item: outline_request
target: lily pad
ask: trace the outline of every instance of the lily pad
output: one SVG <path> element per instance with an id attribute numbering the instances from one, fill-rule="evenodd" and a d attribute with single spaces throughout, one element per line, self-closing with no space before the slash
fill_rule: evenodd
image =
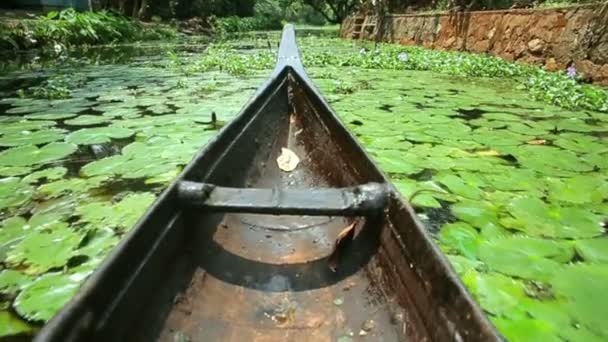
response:
<path id="1" fill-rule="evenodd" d="M 576 241 L 575 246 L 577 252 L 585 261 L 593 263 L 601 263 L 608 264 L 608 238 L 598 238 L 594 239 L 582 240 Z"/>
<path id="2" fill-rule="evenodd" d="M 48 273 L 40 277 L 22 290 L 15 300 L 14 307 L 19 315 L 29 320 L 45 322 L 51 319 L 73 296 L 77 291 L 80 286 L 80 279 L 76 280 L 69 274 L 57 273 Z"/>
<path id="3" fill-rule="evenodd" d="M 444 185 L 448 188 L 451 193 L 464 197 L 471 199 L 480 199 L 482 196 L 482 190 L 479 189 L 475 183 L 467 182 L 458 176 L 451 174 L 443 174 L 435 177 L 436 180 Z"/>
<path id="4" fill-rule="evenodd" d="M 8 311 L 0 311 L 0 338 L 14 337 L 16 336 L 29 335 L 33 333 L 33 328 L 31 326 Z"/>
<path id="5" fill-rule="evenodd" d="M 38 145 L 56 141 L 63 140 L 66 130 L 52 128 L 38 131 L 24 131 L 12 133 L 7 133 L 0 137 L 0 146 L 6 147 L 10 147 L 28 145 Z"/>
<path id="6" fill-rule="evenodd" d="M 505 226 L 514 229 L 522 231 L 531 236 L 562 238 L 587 238 L 597 236 L 603 233 L 603 229 L 601 225 L 601 218 L 588 210 L 583 208 L 571 207 L 563 207 L 555 205 L 549 205 L 537 198 L 531 197 L 517 197 L 508 205 L 507 210 L 511 217 L 507 217 L 501 218 L 500 223 Z"/>
<path id="7" fill-rule="evenodd" d="M 117 203 L 113 204 L 109 202 L 95 202 L 84 205 L 77 208 L 76 213 L 80 217 L 80 221 L 92 224 L 98 227 L 108 227 L 120 232 L 126 231 L 132 227 L 156 198 L 155 194 L 149 193 L 135 193 L 127 196 Z"/>
<path id="8" fill-rule="evenodd" d="M 54 121 L 41 121 L 21 120 L 23 121 L 18 121 L 7 123 L 3 123 L 0 126 L 0 134 L 16 134 L 25 131 L 34 131 L 38 130 L 49 129 L 47 128 L 56 124 Z"/>
<path id="9" fill-rule="evenodd" d="M 474 260 L 458 255 L 447 254 L 446 256 L 450 262 L 455 271 L 461 276 L 472 270 L 474 270 L 483 265 L 481 262 Z"/>
<path id="10" fill-rule="evenodd" d="M 453 252 L 459 253 L 469 259 L 476 260 L 478 247 L 481 240 L 479 234 L 476 229 L 465 223 L 459 222 L 457 223 L 449 224 L 442 226 L 438 236 L 442 247 L 447 250 L 448 253 Z"/>
<path id="11" fill-rule="evenodd" d="M 31 282 L 32 277 L 15 270 L 5 269 L 0 274 L 0 293 L 10 296 L 16 295 L 18 291 Z"/>
<path id="12" fill-rule="evenodd" d="M 33 170 L 29 167 L 9 167 L 4 166 L 0 167 L 0 176 L 3 177 L 7 177 L 18 176 L 31 173 L 32 171 Z"/>
<path id="13" fill-rule="evenodd" d="M 594 170 L 592 166 L 581 160 L 575 153 L 559 149 L 551 146 L 535 145 L 526 145 L 511 149 L 505 151 L 516 157 L 519 163 L 526 167 L 540 172 L 546 174 L 551 174 L 556 170 L 563 170 L 581 172 Z"/>
<path id="14" fill-rule="evenodd" d="M 547 180 L 549 193 L 549 198 L 554 201 L 559 201 L 579 204 L 592 203 L 590 202 L 601 203 L 604 198 L 608 198 L 608 184 L 603 177 L 588 175 L 579 175 L 565 179 L 559 178 L 548 178 Z"/>
<path id="15" fill-rule="evenodd" d="M 6 178 L 0 179 L 0 210 L 7 208 L 16 207 L 23 205 L 28 202 L 33 194 L 33 189 L 30 185 L 20 182 L 19 178 L 9 177 L 11 178 Z"/>
<path id="16" fill-rule="evenodd" d="M 77 113 L 36 113 L 34 114 L 29 114 L 25 116 L 25 118 L 33 120 L 58 120 L 70 118 L 77 116 Z"/>
<path id="17" fill-rule="evenodd" d="M 482 273 L 474 270 L 471 270 L 462 276 L 463 281 L 484 310 L 494 315 L 501 315 L 506 313 L 510 313 L 515 309 L 522 305 L 526 296 L 524 284 L 522 282 L 501 274 L 495 273 Z"/>
<path id="18" fill-rule="evenodd" d="M 513 236 L 513 237 L 482 242 L 479 246 L 479 257 L 490 269 L 504 274 L 532 280 L 547 281 L 563 269 L 563 263 L 570 261 L 574 255 L 573 247 L 568 243 L 542 239 Z"/>
<path id="19" fill-rule="evenodd" d="M 454 204 L 451 208 L 452 213 L 459 219 L 468 223 L 473 226 L 483 230 L 488 226 L 493 226 L 498 225 L 498 208 L 489 202 L 483 201 L 474 201 L 466 200 Z"/>
<path id="20" fill-rule="evenodd" d="M 405 156 L 404 151 L 398 150 L 393 150 L 385 149 L 375 154 L 375 158 L 378 164 L 383 171 L 388 173 L 407 174 L 412 174 L 420 171 L 422 169 L 412 164 L 404 158 Z"/>
<path id="21" fill-rule="evenodd" d="M 72 126 L 91 126 L 106 123 L 111 121 L 111 118 L 99 115 L 81 115 L 77 117 L 66 121 L 65 120 L 65 124 Z"/>
<path id="22" fill-rule="evenodd" d="M 112 229 L 106 228 L 100 228 L 88 232 L 83 242 L 81 247 L 74 251 L 72 255 L 83 255 L 92 258 L 99 256 L 105 256 L 106 253 L 119 243 L 119 238 Z"/>
<path id="23" fill-rule="evenodd" d="M 46 163 L 62 159 L 76 151 L 77 146 L 71 144 L 59 142 L 51 143 L 39 148 L 35 146 L 22 146 L 13 148 L 0 152 L 0 166 L 20 167 Z"/>
<path id="24" fill-rule="evenodd" d="M 447 200 L 451 200 L 450 195 L 436 183 L 432 181 L 418 182 L 408 179 L 397 179 L 392 181 L 392 182 L 400 193 L 404 196 L 406 200 L 411 201 L 412 205 L 419 207 L 441 208 L 441 205 L 436 198 Z"/>
<path id="25" fill-rule="evenodd" d="M 0 260 L 4 260 L 7 251 L 11 249 L 15 244 L 19 242 L 23 239 L 27 232 L 25 230 L 26 221 L 23 217 L 16 216 L 5 219 L 2 223 L 0 231 Z"/>
<path id="26" fill-rule="evenodd" d="M 71 257 L 73 251 L 79 244 L 82 239 L 82 235 L 69 228 L 67 224 L 63 223 L 57 223 L 44 230 L 38 230 L 30 233 L 7 253 L 6 263 L 15 267 L 22 267 L 25 274 L 40 274 L 54 268 L 64 266 Z"/>
<path id="27" fill-rule="evenodd" d="M 39 187 L 38 191 L 50 198 L 58 197 L 66 193 L 85 193 L 90 190 L 99 187 L 110 178 L 106 176 L 97 176 L 99 177 L 83 178 L 76 178 L 62 179 L 49 183 L 44 184 Z"/>
<path id="28" fill-rule="evenodd" d="M 557 336 L 557 331 L 547 322 L 541 320 L 526 318 L 518 319 L 496 318 L 492 321 L 503 335 L 510 341 L 543 341 L 560 342 L 563 340 Z"/>
<path id="29" fill-rule="evenodd" d="M 605 312 L 608 305 L 608 299 L 605 295 L 605 285 L 608 281 L 608 265 L 602 264 L 593 264 L 579 263 L 564 267 L 559 274 L 556 274 L 550 281 L 553 290 L 558 297 L 566 299 L 565 307 L 572 317 L 574 321 L 582 325 L 592 332 L 600 336 L 604 337 L 608 336 L 608 327 L 604 324 L 605 320 Z"/>
<path id="30" fill-rule="evenodd" d="M 71 143 L 80 145 L 87 144 L 101 144 L 110 142 L 113 139 L 122 139 L 131 137 L 134 133 L 132 130 L 120 127 L 101 127 L 97 128 L 86 128 L 70 133 L 65 140 Z"/>
<path id="31" fill-rule="evenodd" d="M 22 179 L 23 182 L 30 183 L 35 183 L 42 179 L 49 181 L 60 179 L 67 173 L 67 169 L 63 167 L 54 167 L 52 168 L 48 168 L 41 171 L 37 171 L 30 174 Z"/>

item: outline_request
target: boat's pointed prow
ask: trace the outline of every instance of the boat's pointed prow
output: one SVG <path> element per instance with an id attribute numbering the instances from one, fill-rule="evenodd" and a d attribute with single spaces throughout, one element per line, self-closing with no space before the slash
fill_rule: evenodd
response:
<path id="1" fill-rule="evenodd" d="M 286 24 L 283 29 L 277 60 L 275 72 L 282 70 L 285 66 L 289 66 L 298 71 L 299 72 L 304 73 L 304 69 L 301 60 L 300 52 L 297 45 L 295 37 L 295 30 L 293 24 Z"/>

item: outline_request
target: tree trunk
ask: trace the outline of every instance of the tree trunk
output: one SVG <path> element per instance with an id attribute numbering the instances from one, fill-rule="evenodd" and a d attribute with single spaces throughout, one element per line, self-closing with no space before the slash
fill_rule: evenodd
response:
<path id="1" fill-rule="evenodd" d="M 131 14 L 132 17 L 136 18 L 138 14 L 139 8 L 139 0 L 134 0 L 133 3 Z"/>
<path id="2" fill-rule="evenodd" d="M 139 9 L 137 17 L 141 20 L 149 19 L 148 18 L 148 12 L 149 14 L 148 8 L 149 10 L 148 0 L 141 0 L 141 5 Z"/>
<path id="3" fill-rule="evenodd" d="M 126 15 L 126 11 L 127 5 L 126 7 L 127 1 L 128 0 L 119 0 L 119 6 L 118 11 L 119 9 L 120 14 L 125 15 Z"/>

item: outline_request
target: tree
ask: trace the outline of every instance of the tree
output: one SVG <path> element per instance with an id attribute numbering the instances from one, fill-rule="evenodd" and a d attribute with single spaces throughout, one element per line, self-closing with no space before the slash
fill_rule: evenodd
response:
<path id="1" fill-rule="evenodd" d="M 335 23 L 340 23 L 360 4 L 360 0 L 303 0 L 303 4 L 304 3 L 310 6 L 323 16 L 328 22 Z"/>

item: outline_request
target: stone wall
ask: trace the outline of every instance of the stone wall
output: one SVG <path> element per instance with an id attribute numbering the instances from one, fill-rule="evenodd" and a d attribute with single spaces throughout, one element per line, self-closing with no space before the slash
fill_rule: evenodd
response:
<path id="1" fill-rule="evenodd" d="M 500 11 L 487 11 L 432 14 L 391 15 L 386 18 L 383 40 L 410 45 L 420 45 L 431 48 L 466 51 L 491 54 L 509 60 L 543 65 L 549 70 L 562 70 L 572 64 L 594 82 L 608 85 L 608 5 L 598 4 L 578 7 L 547 9 L 520 9 Z M 342 25 L 341 36 L 345 38 L 353 37 L 356 17 L 349 17 Z M 373 32 L 361 32 L 362 39 L 372 37 Z"/>

